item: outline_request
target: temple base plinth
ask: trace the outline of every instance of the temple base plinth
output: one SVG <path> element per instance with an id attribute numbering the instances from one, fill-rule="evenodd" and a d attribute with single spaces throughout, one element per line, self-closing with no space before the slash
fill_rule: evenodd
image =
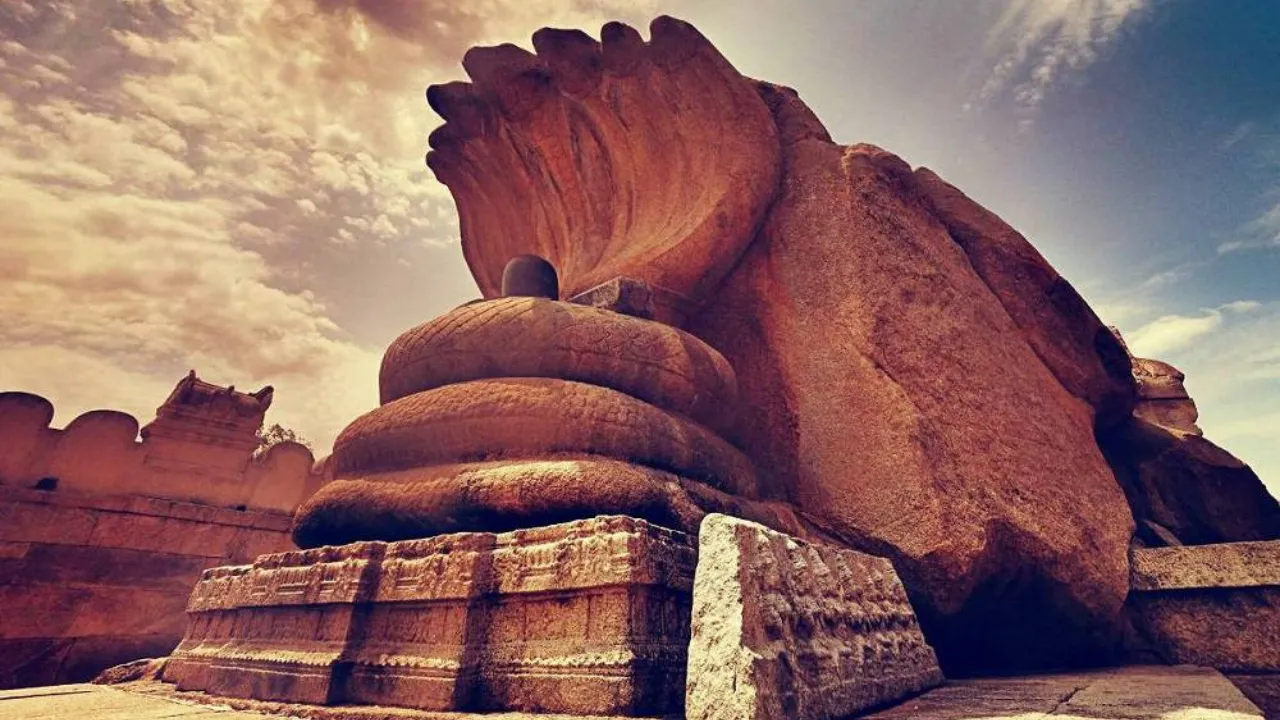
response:
<path id="1" fill-rule="evenodd" d="M 372 704 L 429 710 L 542 712 L 588 715 L 657 716 L 682 709 L 696 549 L 687 535 L 628 517 L 610 516 L 500 534 L 462 533 L 392 543 L 370 542 L 261 556 L 253 565 L 207 570 L 190 598 L 188 633 L 167 664 L 163 678 L 180 688 L 233 697 L 324 705 Z"/>

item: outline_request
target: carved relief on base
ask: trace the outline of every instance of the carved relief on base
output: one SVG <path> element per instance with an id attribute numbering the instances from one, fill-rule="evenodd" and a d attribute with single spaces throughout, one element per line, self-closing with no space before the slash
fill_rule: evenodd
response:
<path id="1" fill-rule="evenodd" d="M 804 542 L 757 524 L 714 513 L 704 520 L 699 536 L 699 561 L 692 610 L 693 634 L 689 650 L 686 716 L 689 720 L 826 720 L 842 717 L 916 693 L 941 683 L 943 678 L 933 649 L 926 641 L 903 586 L 889 560 L 850 550 Z"/>
<path id="2" fill-rule="evenodd" d="M 501 534 L 463 533 L 392 543 L 364 543 L 263 556 L 253 565 L 208 570 L 191 596 L 189 632 L 166 667 L 165 679 L 184 689 L 201 689 L 215 694 L 318 704 L 363 703 L 436 710 L 558 712 L 580 714 L 655 715 L 679 710 L 683 692 L 695 550 L 686 535 L 626 517 L 599 518 Z"/>

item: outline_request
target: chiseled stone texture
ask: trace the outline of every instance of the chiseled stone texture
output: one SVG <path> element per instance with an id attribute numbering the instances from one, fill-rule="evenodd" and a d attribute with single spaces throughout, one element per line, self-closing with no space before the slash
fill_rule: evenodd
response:
<path id="1" fill-rule="evenodd" d="M 605 715 L 655 715 L 679 711 L 683 687 L 695 550 L 686 535 L 617 515 L 501 534 L 460 533 L 393 543 L 371 542 L 264 556 L 252 565 L 208 570 L 190 598 L 188 634 L 167 664 L 163 677 L 184 690 L 202 690 L 219 695 L 315 704 L 362 703 L 433 710 L 557 712 Z"/>
<path id="2" fill-rule="evenodd" d="M 0 688 L 84 681 L 110 666 L 140 658 L 166 655 L 183 636 L 184 608 L 191 589 L 206 568 L 229 562 L 243 562 L 261 554 L 290 548 L 288 514 L 256 511 L 239 511 L 153 498 L 93 494 L 64 489 L 44 491 L 0 485 L 0 652 Z"/>
<path id="3" fill-rule="evenodd" d="M 1131 561 L 1132 587 L 1134 591 L 1149 591 L 1222 587 L 1280 586 L 1280 541 L 1262 541 L 1193 546 L 1141 549 L 1134 550 Z"/>
<path id="4" fill-rule="evenodd" d="M 695 578 L 686 706 L 688 720 L 812 720 L 841 717 L 939 685 L 943 678 L 933 650 L 926 642 L 901 582 L 888 560 L 849 550 L 807 543 L 740 519 L 712 513 L 703 522 L 699 538 L 699 559 Z"/>
<path id="5" fill-rule="evenodd" d="M 1280 673 L 1280 541 L 1271 541 L 1133 550 L 1133 573 L 1130 603 L 1135 623 L 1152 650 L 1165 661 L 1206 665 L 1226 671 L 1249 673 Z"/>

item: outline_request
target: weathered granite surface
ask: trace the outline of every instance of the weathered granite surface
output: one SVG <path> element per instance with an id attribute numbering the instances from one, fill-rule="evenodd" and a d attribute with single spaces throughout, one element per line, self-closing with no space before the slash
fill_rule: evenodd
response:
<path id="1" fill-rule="evenodd" d="M 557 712 L 580 714 L 655 715 L 679 710 L 683 692 L 695 550 L 685 535 L 626 517 L 604 517 L 503 534 L 463 533 L 392 543 L 371 542 L 263 556 L 252 565 L 208 570 L 190 597 L 188 633 L 167 664 L 163 678 L 181 689 L 205 690 L 214 695 L 315 704 L 363 703 L 437 710 Z"/>
<path id="2" fill-rule="evenodd" d="M 693 614 L 686 696 L 687 720 L 827 720 L 895 700 L 939 684 L 943 680 L 935 654 L 924 638 L 902 585 L 888 560 L 849 550 L 803 542 L 756 524 L 713 513 L 703 521 L 699 537 L 699 557 L 693 595 Z"/>
<path id="3" fill-rule="evenodd" d="M 1129 602 L 1136 626 L 1155 653 L 1168 662 L 1201 664 L 1232 672 L 1253 673 L 1280 673 L 1280 541 L 1272 541 L 1133 550 L 1133 590 Z"/>
<path id="4" fill-rule="evenodd" d="M 1134 550 L 1131 559 L 1132 587 L 1134 591 L 1152 591 L 1222 587 L 1280 586 L 1280 541 L 1262 541 L 1162 548 L 1149 548 Z"/>
<path id="5" fill-rule="evenodd" d="M 1228 543 L 1280 539 L 1280 504 L 1249 466 L 1206 438 L 1196 423 L 1198 410 L 1184 387 L 1185 374 L 1165 362 L 1128 355 L 1139 398 L 1129 419 L 1099 433 L 1099 443 L 1125 493 L 1138 523 L 1138 540 L 1150 547 Z M 1128 351 L 1118 330 L 1112 327 L 1115 338 Z"/>
<path id="6" fill-rule="evenodd" d="M 795 505 L 851 545 L 892 559 L 947 672 L 974 674 L 1082 661 L 1102 654 L 1115 632 L 1128 588 L 1127 550 L 1134 526 L 1128 504 L 1094 438 L 1099 406 L 1124 408 L 1124 385 L 1112 376 L 1110 355 L 1099 357 L 1093 338 L 1115 340 L 1064 280 L 1015 232 L 956 234 L 961 212 L 978 212 L 980 206 L 950 190 L 946 218 L 922 199 L 924 174 L 890 153 L 870 145 L 843 146 L 811 135 L 784 147 L 786 178 L 759 235 L 721 288 L 686 327 L 725 355 L 737 373 L 744 404 L 737 438 L 763 477 L 782 487 Z M 1009 287 L 1047 292 L 1062 305 L 1030 299 L 1013 308 Z M 1073 372 L 1071 388 L 1053 371 L 1075 358 L 1093 358 Z"/>
<path id="7" fill-rule="evenodd" d="M 1138 399 L 1133 412 L 1136 417 L 1162 426 L 1196 435 L 1203 435 L 1202 430 L 1196 425 L 1198 410 L 1194 401 L 1184 388 L 1185 374 L 1170 364 L 1158 360 L 1143 358 L 1132 358 L 1133 375 L 1137 383 Z"/>

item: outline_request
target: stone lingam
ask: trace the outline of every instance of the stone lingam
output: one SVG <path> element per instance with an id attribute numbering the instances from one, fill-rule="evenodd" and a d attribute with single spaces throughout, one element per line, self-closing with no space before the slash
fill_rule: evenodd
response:
<path id="1" fill-rule="evenodd" d="M 465 258 L 484 297 L 403 333 L 386 351 L 380 375 L 381 405 L 343 430 L 326 467 L 334 478 L 297 511 L 292 535 L 301 550 L 207 572 L 191 596 L 189 632 L 163 670 L 169 683 L 219 695 L 316 704 L 364 703 L 436 710 L 662 715 L 696 707 L 699 717 L 730 717 L 716 694 L 739 679 L 692 674 L 736 667 L 782 717 L 826 719 L 899 698 L 951 675 L 1118 662 L 1142 652 L 1142 605 L 1128 602 L 1135 514 L 1169 543 L 1267 541 L 1280 537 L 1280 509 L 1246 465 L 1205 459 L 1216 446 L 1142 424 L 1131 359 L 1120 341 L 1021 235 L 931 172 L 869 145 L 839 146 L 792 90 L 742 77 L 692 25 L 659 17 L 646 43 L 633 28 L 610 22 L 598 41 L 579 31 L 540 30 L 531 53 L 512 45 L 471 49 L 462 62 L 472 82 L 432 86 L 426 100 L 447 122 L 431 135 L 427 163 L 456 199 Z M 1224 482 L 1233 485 L 1223 508 L 1187 523 L 1195 496 Z M 725 620 L 710 593 L 733 587 L 737 619 Z"/>

